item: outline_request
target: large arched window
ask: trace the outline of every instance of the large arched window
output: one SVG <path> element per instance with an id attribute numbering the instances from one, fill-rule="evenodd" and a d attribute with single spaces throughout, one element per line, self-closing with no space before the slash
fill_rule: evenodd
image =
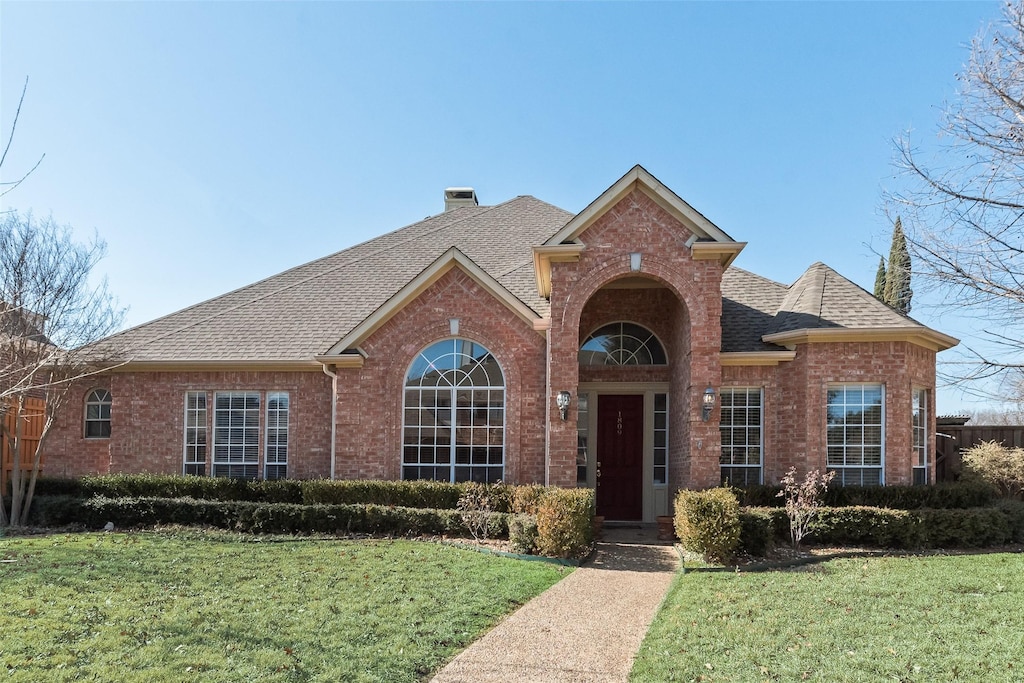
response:
<path id="1" fill-rule="evenodd" d="M 462 481 L 493 482 L 503 479 L 504 453 L 505 395 L 503 374 L 495 358 L 485 347 L 466 339 L 448 339 L 431 345 L 417 355 L 406 376 L 404 395 L 402 479 L 428 479 L 457 482 Z"/>
<path id="2" fill-rule="evenodd" d="M 617 322 L 603 326 L 591 334 L 581 346 L 579 352 L 579 364 L 584 365 L 663 365 L 667 364 L 665 351 L 656 336 L 649 330 L 642 326 L 628 322 Z"/>

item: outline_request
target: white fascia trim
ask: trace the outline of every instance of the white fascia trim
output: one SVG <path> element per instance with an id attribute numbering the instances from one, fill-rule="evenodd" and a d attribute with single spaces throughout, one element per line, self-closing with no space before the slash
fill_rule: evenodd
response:
<path id="1" fill-rule="evenodd" d="M 323 356 L 317 358 L 322 362 L 326 362 L 325 357 L 339 355 L 361 343 L 409 303 L 453 268 L 459 267 L 501 303 L 527 323 L 532 329 L 533 322 L 541 317 L 516 297 L 457 248 L 452 247 L 426 268 L 337 343 Z"/>
<path id="2" fill-rule="evenodd" d="M 305 360 L 170 360 L 148 361 L 129 361 L 106 370 L 114 373 L 133 372 L 186 372 L 190 371 L 201 372 L 224 371 L 277 371 L 300 372 L 321 371 L 321 364 L 313 358 Z"/>
<path id="3" fill-rule="evenodd" d="M 958 339 L 923 326 L 902 326 L 904 327 L 880 328 L 820 328 L 802 329 L 762 336 L 762 341 L 790 348 L 801 343 L 852 342 L 876 342 L 905 341 L 937 352 L 949 349 L 960 343 Z"/>
<path id="4" fill-rule="evenodd" d="M 552 246 L 575 240 L 583 231 L 635 188 L 639 189 L 699 236 L 719 242 L 731 243 L 735 241 L 647 171 L 641 165 L 636 165 L 570 221 L 544 244 Z"/>
<path id="5" fill-rule="evenodd" d="M 796 356 L 796 351 L 765 351 L 761 352 L 724 352 L 720 354 L 720 364 L 723 366 L 760 366 L 777 365 L 782 362 L 786 362 L 794 360 Z"/>

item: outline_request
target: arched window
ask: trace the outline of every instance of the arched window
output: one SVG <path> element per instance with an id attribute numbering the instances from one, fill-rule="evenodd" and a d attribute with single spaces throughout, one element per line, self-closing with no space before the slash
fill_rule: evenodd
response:
<path id="1" fill-rule="evenodd" d="M 87 395 L 85 407 L 85 438 L 109 438 L 111 434 L 111 410 L 112 398 L 110 392 L 105 389 L 94 389 Z"/>
<path id="2" fill-rule="evenodd" d="M 656 336 L 649 330 L 642 326 L 628 322 L 617 322 L 603 326 L 591 334 L 581 346 L 579 352 L 579 364 L 584 365 L 663 365 L 667 364 L 665 351 Z"/>
<path id="3" fill-rule="evenodd" d="M 418 354 L 406 376 L 404 395 L 402 479 L 428 479 L 457 482 L 461 481 L 494 482 L 503 479 L 504 453 L 505 395 L 503 372 L 492 354 L 482 345 L 463 339 L 449 339 L 432 344 Z"/>

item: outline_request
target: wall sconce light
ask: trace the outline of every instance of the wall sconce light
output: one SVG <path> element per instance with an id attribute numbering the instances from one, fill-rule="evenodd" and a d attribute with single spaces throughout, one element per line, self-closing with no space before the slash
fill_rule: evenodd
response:
<path id="1" fill-rule="evenodd" d="M 634 252 L 629 254 L 630 262 L 630 270 L 633 272 L 638 272 L 641 270 L 642 262 L 642 254 L 638 252 Z"/>
<path id="2" fill-rule="evenodd" d="M 710 386 L 703 392 L 702 409 L 702 421 L 707 422 L 714 408 L 716 400 L 716 395 L 714 389 Z"/>
<path id="3" fill-rule="evenodd" d="M 556 404 L 560 412 L 561 421 L 566 421 L 571 400 L 570 392 L 562 390 L 556 395 Z"/>

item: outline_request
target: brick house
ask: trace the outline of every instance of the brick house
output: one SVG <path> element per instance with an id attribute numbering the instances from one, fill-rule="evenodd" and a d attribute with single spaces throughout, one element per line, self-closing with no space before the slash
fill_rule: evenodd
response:
<path id="1" fill-rule="evenodd" d="M 47 475 L 149 472 L 242 477 L 423 478 L 597 487 L 598 512 L 611 520 L 650 520 L 669 511 L 671 492 L 678 488 L 777 481 L 789 467 L 834 469 L 844 484 L 903 484 L 933 482 L 935 357 L 958 341 L 901 315 L 820 262 L 813 265 L 792 285 L 779 284 L 730 265 L 745 245 L 736 241 L 637 165 L 576 216 L 526 195 L 492 206 L 479 206 L 471 188 L 446 189 L 444 213 L 106 339 L 127 361 L 79 391 L 80 410 L 67 410 L 48 443 Z"/>

